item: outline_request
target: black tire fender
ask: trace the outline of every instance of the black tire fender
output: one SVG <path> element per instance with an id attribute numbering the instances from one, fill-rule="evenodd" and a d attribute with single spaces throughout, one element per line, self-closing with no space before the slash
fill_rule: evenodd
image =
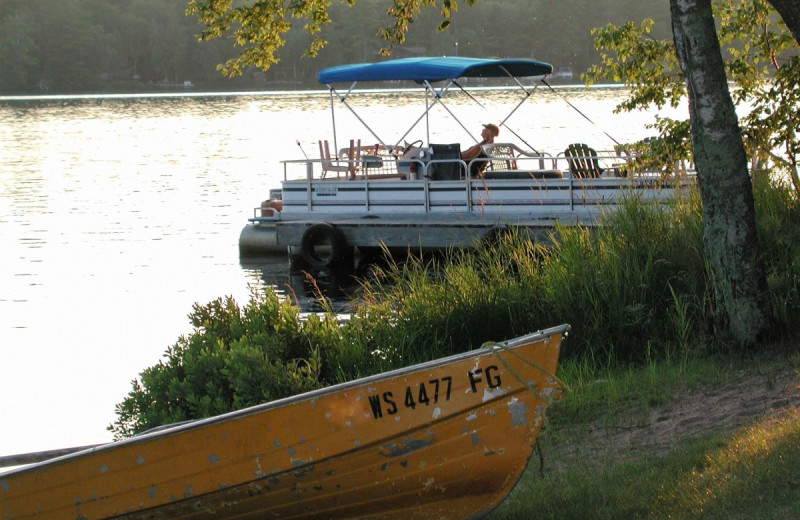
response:
<path id="1" fill-rule="evenodd" d="M 347 243 L 345 238 L 339 229 L 328 223 L 318 223 L 310 226 L 305 230 L 302 236 L 300 249 L 303 258 L 308 265 L 314 268 L 325 268 L 333 266 L 340 262 L 346 256 L 347 248 Z"/>

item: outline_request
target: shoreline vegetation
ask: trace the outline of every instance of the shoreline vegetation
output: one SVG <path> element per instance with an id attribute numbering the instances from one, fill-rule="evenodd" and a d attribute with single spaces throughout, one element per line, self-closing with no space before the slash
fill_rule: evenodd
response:
<path id="1" fill-rule="evenodd" d="M 194 329 L 169 348 L 161 362 L 144 370 L 117 409 L 117 419 L 109 428 L 119 439 L 162 424 L 213 415 L 316 388 L 439 357 L 561 323 L 571 323 L 572 330 L 564 345 L 558 376 L 573 390 L 551 409 L 540 445 L 544 463 L 541 474 L 536 456 L 513 494 L 489 517 L 495 520 L 521 518 L 784 518 L 800 516 L 796 461 L 800 456 L 800 346 L 798 342 L 800 299 L 800 203 L 796 192 L 773 171 L 753 173 L 760 250 L 767 267 L 772 335 L 750 349 L 736 346 L 718 330 L 708 263 L 703 252 L 702 218 L 698 192 L 690 190 L 663 211 L 633 199 L 598 228 L 558 227 L 548 243 L 533 243 L 511 230 L 469 251 L 454 251 L 445 256 L 389 263 L 376 271 L 377 281 L 363 281 L 349 319 L 340 321 L 332 309 L 300 319 L 300 309 L 290 300 L 280 300 L 271 289 L 254 293 L 242 307 L 230 297 L 195 305 L 189 317 Z"/>
<path id="2" fill-rule="evenodd" d="M 379 0 L 361 0 L 354 11 L 346 2 L 333 2 L 324 8 L 333 23 L 324 24 L 317 36 L 329 42 L 313 59 L 305 54 L 314 38 L 301 28 L 312 20 L 278 17 L 293 27 L 288 33 L 271 35 L 285 42 L 268 70 L 248 66 L 239 77 L 227 77 L 217 68 L 243 50 L 228 39 L 197 41 L 204 27 L 196 14 L 187 15 L 188 0 L 63 0 L 69 7 L 53 9 L 52 0 L 7 0 L 0 5 L 0 61 L 4 66 L 0 81 L 0 95 L 23 95 L 103 92 L 180 90 L 193 85 L 197 90 L 250 90 L 315 88 L 317 72 L 327 66 L 380 60 L 379 50 L 388 44 L 379 36 L 379 28 L 393 22 L 385 13 L 387 5 Z M 429 55 L 494 56 L 529 57 L 534 49 L 546 55 L 534 56 L 556 66 L 561 75 L 571 74 L 575 78 L 600 61 L 593 47 L 587 44 L 591 29 L 598 24 L 597 19 L 578 15 L 594 5 L 587 0 L 576 0 L 558 8 L 536 9 L 529 0 L 504 0 L 502 7 L 490 2 L 480 2 L 468 9 L 452 10 L 453 30 L 436 31 L 442 20 L 438 9 L 429 9 L 408 29 L 407 44 L 394 46 L 394 57 Z M 655 0 L 619 0 L 603 7 L 603 22 L 623 23 L 629 19 L 654 18 L 657 22 L 653 37 L 664 38 L 671 36 L 669 6 Z M 513 34 L 514 38 L 486 37 L 501 27 L 504 34 Z"/>

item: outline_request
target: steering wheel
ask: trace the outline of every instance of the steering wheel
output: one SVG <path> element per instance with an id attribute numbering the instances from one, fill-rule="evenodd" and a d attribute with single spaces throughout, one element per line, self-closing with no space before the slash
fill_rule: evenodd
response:
<path id="1" fill-rule="evenodd" d="M 409 151 L 412 148 L 416 146 L 420 146 L 424 143 L 421 139 L 413 142 L 409 144 L 405 147 L 403 151 L 403 155 Z"/>

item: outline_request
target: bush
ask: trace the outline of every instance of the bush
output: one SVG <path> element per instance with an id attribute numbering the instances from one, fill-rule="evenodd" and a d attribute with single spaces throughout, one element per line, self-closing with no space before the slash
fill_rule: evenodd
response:
<path id="1" fill-rule="evenodd" d="M 142 372 L 139 380 L 133 381 L 133 389 L 116 408 L 118 419 L 109 427 L 117 439 L 135 434 L 160 425 L 215 415 L 330 384 L 336 370 L 323 365 L 323 359 L 335 359 L 340 331 L 332 315 L 312 316 L 307 320 L 299 320 L 299 308 L 290 301 L 280 301 L 274 291 L 268 290 L 261 294 L 253 294 L 245 307 L 241 309 L 231 297 L 217 299 L 203 306 L 195 304 L 189 318 L 195 330 L 187 336 L 183 336 L 166 352 L 164 360 Z"/>

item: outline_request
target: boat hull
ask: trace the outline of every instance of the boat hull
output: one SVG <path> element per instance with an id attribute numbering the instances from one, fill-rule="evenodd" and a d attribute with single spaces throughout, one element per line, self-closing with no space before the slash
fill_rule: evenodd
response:
<path id="1" fill-rule="evenodd" d="M 270 217 L 252 219 L 240 235 L 240 253 L 251 254 L 285 252 L 287 247 L 303 253 L 307 241 L 306 232 L 310 227 L 324 223 L 335 229 L 339 239 L 349 248 L 382 247 L 418 250 L 439 250 L 474 247 L 480 239 L 498 228 L 513 227 L 539 240 L 553 232 L 557 225 L 593 227 L 606 215 L 619 209 L 631 199 L 666 208 L 695 182 L 689 179 L 664 180 L 657 176 L 628 178 L 567 179 L 475 179 L 456 181 L 359 181 L 337 180 L 284 181 L 282 211 Z"/>
<path id="2" fill-rule="evenodd" d="M 467 353 L 119 442 L 0 475 L 0 512 L 4 518 L 70 519 L 249 518 L 299 518 L 450 519 L 473 518 L 495 507 L 511 490 L 527 464 L 541 426 L 545 407 L 560 393 L 555 373 L 561 339 L 568 327 L 563 326 Z"/>
<path id="3" fill-rule="evenodd" d="M 261 223 L 252 223 L 245 225 L 240 233 L 239 242 L 240 253 L 242 256 L 259 255 L 286 254 L 288 250 L 287 245 L 279 245 L 277 242 L 277 232 L 275 222 L 263 222 Z"/>

